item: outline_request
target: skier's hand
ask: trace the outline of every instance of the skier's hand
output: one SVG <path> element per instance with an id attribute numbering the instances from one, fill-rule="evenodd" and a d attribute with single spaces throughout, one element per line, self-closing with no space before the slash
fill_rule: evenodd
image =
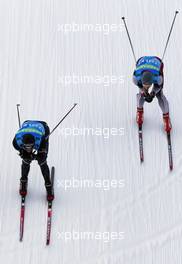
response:
<path id="1" fill-rule="evenodd" d="M 37 152 L 40 154 L 43 154 L 41 153 L 46 154 L 48 153 L 48 150 L 45 148 L 43 148 Z"/>
<path id="2" fill-rule="evenodd" d="M 37 156 L 37 160 L 39 164 L 44 163 L 42 162 L 46 161 L 47 157 L 47 151 L 41 151 L 43 150 L 39 151 L 38 150 Z"/>
<path id="3" fill-rule="evenodd" d="M 146 94 L 146 93 L 142 88 L 141 92 L 141 96 L 145 98 Z"/>
<path id="4" fill-rule="evenodd" d="M 19 156 L 24 160 L 33 160 L 34 158 L 34 154 L 33 153 L 29 153 L 27 152 L 23 149 L 21 149 L 19 153 Z"/>
<path id="5" fill-rule="evenodd" d="M 32 154 L 32 160 L 37 160 L 37 154 L 33 153 Z"/>
<path id="6" fill-rule="evenodd" d="M 154 98 L 156 94 L 155 93 L 153 90 L 150 94 L 151 97 Z"/>
<path id="7" fill-rule="evenodd" d="M 152 96 L 148 93 L 147 93 L 144 98 L 145 98 L 145 101 L 149 103 L 151 103 L 152 102 L 154 97 Z"/>
<path id="8" fill-rule="evenodd" d="M 149 95 L 148 90 L 143 87 L 142 87 L 141 91 L 141 95 L 144 97 L 147 97 L 145 96 Z"/>

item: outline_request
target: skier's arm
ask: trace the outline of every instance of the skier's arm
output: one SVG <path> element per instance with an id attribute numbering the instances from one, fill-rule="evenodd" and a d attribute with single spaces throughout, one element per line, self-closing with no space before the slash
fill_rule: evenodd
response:
<path id="1" fill-rule="evenodd" d="M 42 162 L 47 160 L 48 150 L 49 145 L 48 140 L 45 140 L 45 137 L 42 141 L 36 156 L 35 158 L 39 161 L 37 162 L 41 161 L 41 164 Z"/>
<path id="2" fill-rule="evenodd" d="M 140 88 L 140 89 L 143 88 L 142 83 L 141 81 L 138 81 L 137 76 L 136 78 L 135 74 L 133 74 L 133 80 L 134 84 Z"/>
<path id="3" fill-rule="evenodd" d="M 47 156 L 49 144 L 49 139 L 45 139 L 45 137 L 43 137 L 41 144 L 39 148 L 38 153 L 45 153 Z"/>
<path id="4" fill-rule="evenodd" d="M 162 90 L 163 86 L 163 78 L 160 74 L 160 76 L 158 76 L 156 83 L 155 83 L 151 93 L 155 94 L 154 95 L 154 96 L 160 92 Z"/>
<path id="5" fill-rule="evenodd" d="M 14 148 L 19 151 L 22 149 L 18 146 L 18 145 L 16 141 L 16 138 L 14 138 L 12 143 Z"/>
<path id="6" fill-rule="evenodd" d="M 33 154 L 32 153 L 28 153 L 23 149 L 19 147 L 16 141 L 16 138 L 14 138 L 12 143 L 14 147 L 18 152 L 19 150 L 19 155 L 22 159 L 27 160 L 33 160 Z"/>

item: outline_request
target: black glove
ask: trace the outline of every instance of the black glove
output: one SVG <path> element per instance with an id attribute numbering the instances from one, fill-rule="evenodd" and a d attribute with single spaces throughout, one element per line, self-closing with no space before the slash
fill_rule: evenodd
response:
<path id="1" fill-rule="evenodd" d="M 33 153 L 32 154 L 32 160 L 37 160 L 37 154 Z"/>
<path id="2" fill-rule="evenodd" d="M 36 160 L 37 159 L 39 162 L 41 159 L 42 162 L 46 160 L 47 158 L 47 153 L 48 155 L 47 150 L 43 150 L 45 149 L 38 151 L 37 156 Z"/>
<path id="3" fill-rule="evenodd" d="M 146 93 L 144 97 L 145 101 L 149 103 L 151 103 L 152 102 L 155 95 L 153 97 L 153 93 L 152 95 L 148 93 Z"/>
<path id="4" fill-rule="evenodd" d="M 155 92 L 153 90 L 150 94 L 150 95 L 153 99 L 155 96 Z"/>
<path id="5" fill-rule="evenodd" d="M 35 156 L 34 153 L 29 153 L 24 150 L 24 149 L 21 149 L 19 153 L 19 155 L 22 159 L 27 160 L 34 160 L 35 159 L 34 156 Z"/>

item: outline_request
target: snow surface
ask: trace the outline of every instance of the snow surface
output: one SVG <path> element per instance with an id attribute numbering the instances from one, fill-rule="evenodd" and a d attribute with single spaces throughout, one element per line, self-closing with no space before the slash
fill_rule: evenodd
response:
<path id="1" fill-rule="evenodd" d="M 165 58 L 165 94 L 169 100 L 173 127 L 172 137 L 174 158 L 174 171 L 170 173 L 168 167 L 168 158 L 166 137 L 162 129 L 162 117 L 157 102 L 145 105 L 144 143 L 145 163 L 141 166 L 139 162 L 137 128 L 135 122 L 136 100 L 135 95 L 137 91 L 131 80 L 131 75 L 134 68 L 134 62 L 125 30 L 106 34 L 102 32 L 77 32 L 63 33 L 60 29 L 61 25 L 74 22 L 80 24 L 121 24 L 121 16 L 125 16 L 129 28 L 137 57 L 144 55 L 161 55 L 163 51 L 175 10 L 181 8 L 181 0 L 166 1 L 162 0 L 112 0 L 65 0 L 0 0 L 0 128 L 0 146 L 1 150 L 0 165 L 0 263 L 35 264 L 39 263 L 70 264 L 182 264 L 182 148 L 182 137 L 181 106 L 182 92 L 181 85 L 182 39 L 181 34 L 182 20 L 181 13 L 178 16 Z M 36 163 L 32 164 L 29 180 L 29 192 L 27 196 L 24 241 L 19 243 L 19 219 L 20 199 L 18 193 L 20 170 L 20 159 L 12 147 L 11 142 L 18 127 L 16 111 L 16 104 L 21 102 L 21 120 L 32 119 L 46 120 L 52 128 L 76 101 L 79 104 L 50 139 L 49 165 L 54 165 L 56 169 L 55 193 L 56 197 L 53 207 L 53 223 L 50 247 L 45 246 L 47 207 L 43 179 Z M 125 180 L 125 187 L 108 190 L 96 188 L 70 188 L 66 191 L 59 182 L 75 178 L 82 182 L 87 179 L 95 182 L 101 180 Z M 61 128 L 125 128 L 124 136 L 112 136 L 108 139 L 101 136 L 61 136 Z M 81 83 L 65 85 L 60 82 L 62 76 L 74 74 L 80 76 L 88 75 L 93 76 L 124 76 L 124 84 L 116 83 L 108 85 L 91 83 L 87 84 Z M 105 242 L 101 239 L 72 239 L 66 241 L 60 236 L 69 232 L 103 234 L 115 232 L 124 232 L 124 239 Z"/>

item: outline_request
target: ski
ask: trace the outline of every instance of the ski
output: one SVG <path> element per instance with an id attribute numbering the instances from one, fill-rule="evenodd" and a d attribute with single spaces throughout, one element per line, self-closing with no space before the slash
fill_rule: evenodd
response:
<path id="1" fill-rule="evenodd" d="M 169 166 L 170 170 L 173 170 L 173 160 L 172 151 L 171 136 L 169 131 L 167 134 L 168 151 L 169 159 Z"/>
<path id="2" fill-rule="evenodd" d="M 50 243 L 51 228 L 52 212 L 52 202 L 54 201 L 48 201 L 48 205 L 47 220 L 47 226 L 46 241 L 46 245 L 49 245 Z M 54 186 L 54 179 L 55 169 L 53 166 L 51 169 L 51 178 L 52 186 Z"/>
<path id="3" fill-rule="evenodd" d="M 23 240 L 24 228 L 24 224 L 25 210 L 25 197 L 21 197 L 21 204 L 20 219 L 20 233 L 19 240 L 21 241 Z"/>
<path id="4" fill-rule="evenodd" d="M 143 162 L 144 160 L 143 145 L 143 138 L 142 125 L 139 125 L 138 128 L 139 144 L 139 149 L 140 157 L 140 161 Z"/>

